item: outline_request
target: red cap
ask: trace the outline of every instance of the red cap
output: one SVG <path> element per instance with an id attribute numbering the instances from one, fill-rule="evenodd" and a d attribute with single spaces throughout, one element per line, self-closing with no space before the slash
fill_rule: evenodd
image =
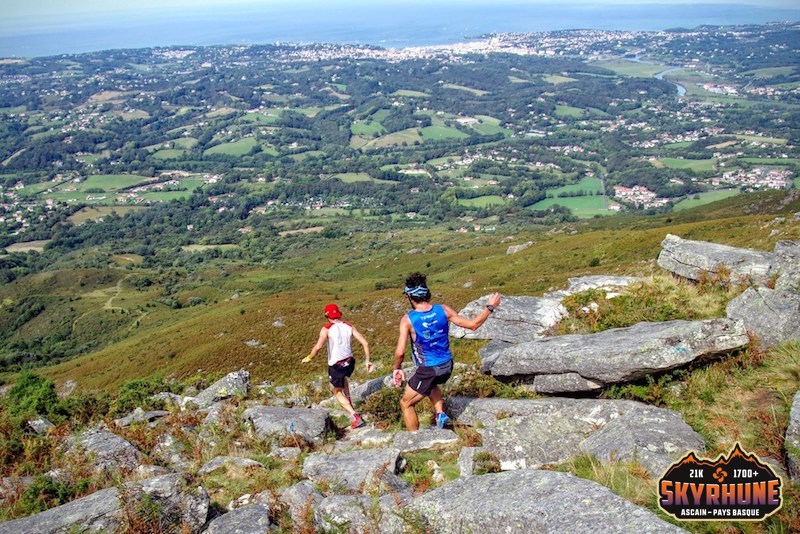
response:
<path id="1" fill-rule="evenodd" d="M 342 314 L 337 305 L 332 303 L 325 306 L 324 312 L 325 316 L 331 319 L 337 319 L 342 317 Z"/>

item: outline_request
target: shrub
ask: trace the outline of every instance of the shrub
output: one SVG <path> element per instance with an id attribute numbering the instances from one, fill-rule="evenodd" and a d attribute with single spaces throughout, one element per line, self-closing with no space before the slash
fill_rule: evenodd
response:
<path id="1" fill-rule="evenodd" d="M 162 392 L 169 392 L 176 393 L 182 389 L 181 385 L 175 382 L 169 381 L 165 381 L 162 376 L 157 375 L 153 377 L 134 380 L 126 382 L 120 387 L 120 391 L 117 399 L 112 402 L 110 408 L 110 414 L 113 416 L 120 416 L 128 413 L 137 407 L 141 407 L 144 409 L 154 409 L 163 407 L 163 403 L 149 398 L 153 395 Z"/>
<path id="2" fill-rule="evenodd" d="M 474 459 L 474 463 L 473 474 L 480 475 L 491 473 L 497 473 L 501 471 L 501 464 L 498 458 L 493 454 L 487 451 L 480 451 L 475 454 Z"/>
<path id="3" fill-rule="evenodd" d="M 507 398 L 521 398 L 534 397 L 535 395 L 524 390 L 502 382 L 491 376 L 482 373 L 476 369 L 471 369 L 454 378 L 448 390 L 448 395 L 457 395 L 482 398 L 492 397 Z"/>

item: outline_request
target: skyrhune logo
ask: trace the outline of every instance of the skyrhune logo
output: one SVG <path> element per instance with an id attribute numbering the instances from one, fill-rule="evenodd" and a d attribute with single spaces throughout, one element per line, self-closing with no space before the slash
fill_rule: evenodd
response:
<path id="1" fill-rule="evenodd" d="M 659 507 L 666 513 L 679 520 L 738 520 L 761 521 L 779 510 L 782 505 L 782 479 L 756 455 L 746 453 L 737 442 L 727 457 L 720 455 L 716 460 L 700 459 L 692 451 L 669 467 L 659 481 Z"/>

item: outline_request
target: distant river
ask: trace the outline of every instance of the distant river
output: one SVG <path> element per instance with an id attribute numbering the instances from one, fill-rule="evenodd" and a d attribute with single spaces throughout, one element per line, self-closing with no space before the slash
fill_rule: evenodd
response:
<path id="1" fill-rule="evenodd" d="M 673 67 L 655 74 L 654 77 L 660 80 L 662 80 L 664 76 L 672 72 L 681 70 L 681 67 Z M 683 96 L 686 94 L 686 90 L 684 86 L 675 82 L 669 81 L 676 86 L 677 90 L 679 96 Z"/>
<path id="2" fill-rule="evenodd" d="M 393 0 L 374 2 L 321 2 L 311 7 L 308 0 L 276 0 L 259 6 L 242 4 L 225 7 L 151 11 L 141 9 L 113 19 L 92 15 L 81 18 L 49 18 L 42 16 L 29 20 L 0 15 L 0 57 L 30 57 L 78 53 L 111 49 L 182 45 L 255 44 L 281 42 L 321 42 L 351 44 L 368 44 L 391 48 L 456 43 L 482 34 L 500 32 L 527 32 L 570 29 L 635 30 L 659 30 L 673 28 L 693 28 L 699 25 L 760 24 L 773 21 L 800 21 L 800 8 L 780 8 L 738 4 L 642 4 L 612 5 L 567 4 L 535 5 L 519 0 L 500 0 L 482 5 L 454 0 L 427 3 L 420 0 Z"/>

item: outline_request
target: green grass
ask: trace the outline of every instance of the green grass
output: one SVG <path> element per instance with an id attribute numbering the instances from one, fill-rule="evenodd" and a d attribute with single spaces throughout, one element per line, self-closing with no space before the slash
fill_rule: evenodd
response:
<path id="1" fill-rule="evenodd" d="M 398 90 L 390 94 L 391 96 L 414 97 L 424 98 L 429 96 L 427 93 L 418 91 L 410 90 Z"/>
<path id="2" fill-rule="evenodd" d="M 555 116 L 574 118 L 579 118 L 585 115 L 585 111 L 583 109 L 565 105 L 557 105 L 555 109 Z"/>
<path id="3" fill-rule="evenodd" d="M 244 122 L 263 124 L 276 124 L 280 119 L 284 109 L 270 109 L 262 112 L 251 112 L 244 115 L 240 120 Z"/>
<path id="4" fill-rule="evenodd" d="M 620 75 L 632 77 L 652 77 L 656 74 L 669 68 L 668 66 L 655 64 L 621 60 L 612 60 L 610 61 L 602 61 L 593 63 L 594 65 L 611 70 Z"/>
<path id="5" fill-rule="evenodd" d="M 495 195 L 487 195 L 485 196 L 478 197 L 467 199 L 459 199 L 458 203 L 465 206 L 476 207 L 485 207 L 501 205 L 506 204 L 503 198 L 499 196 Z"/>
<path id="6" fill-rule="evenodd" d="M 501 126 L 501 121 L 493 117 L 484 115 L 478 115 L 475 117 L 479 120 L 479 124 L 472 124 L 471 127 L 483 135 L 494 135 L 498 133 L 501 133 L 507 136 L 512 133 L 510 130 Z"/>
<path id="7" fill-rule="evenodd" d="M 541 210 L 549 208 L 558 205 L 570 209 L 575 216 L 585 218 L 592 217 L 596 215 L 612 215 L 605 206 L 605 198 L 601 196 L 585 196 L 581 197 L 575 197 L 553 198 L 543 200 L 529 207 L 530 209 Z"/>
<path id="8" fill-rule="evenodd" d="M 152 157 L 156 159 L 166 160 L 171 159 L 180 159 L 187 153 L 183 150 L 177 149 L 163 149 L 159 150 L 152 154 Z"/>
<path id="9" fill-rule="evenodd" d="M 774 166 L 787 165 L 796 165 L 800 164 L 800 158 L 754 158 L 740 158 L 741 161 L 749 163 L 757 164 Z"/>
<path id="10" fill-rule="evenodd" d="M 420 132 L 423 140 L 430 141 L 450 139 L 461 139 L 468 138 L 469 135 L 457 129 L 445 126 L 432 125 L 421 129 Z"/>
<path id="11" fill-rule="evenodd" d="M 483 96 L 490 93 L 489 91 L 481 90 L 451 83 L 441 84 L 441 88 L 452 89 L 467 92 L 477 96 Z"/>
<path id="12" fill-rule="evenodd" d="M 711 171 L 715 170 L 717 161 L 716 158 L 712 158 L 701 160 L 674 158 L 662 158 L 656 161 L 669 169 L 689 169 L 698 172 Z M 654 165 L 658 166 L 655 161 Z"/>
<path id="13" fill-rule="evenodd" d="M 549 83 L 557 85 L 570 82 L 577 81 L 577 79 L 564 76 L 556 75 L 548 75 L 543 77 L 543 80 Z"/>
<path id="14" fill-rule="evenodd" d="M 773 144 L 782 146 L 787 144 L 787 140 L 782 138 L 764 137 L 760 136 L 744 135 L 735 135 L 736 138 L 744 140 L 749 142 Z"/>
<path id="15" fill-rule="evenodd" d="M 234 156 L 243 156 L 249 153 L 258 143 L 254 137 L 248 137 L 231 142 L 228 142 L 220 144 L 205 150 L 204 154 L 209 155 L 220 154 Z"/>
<path id="16" fill-rule="evenodd" d="M 340 173 L 332 176 L 332 178 L 338 179 L 346 183 L 364 182 L 369 181 L 377 183 L 383 183 L 390 184 L 394 182 L 374 178 L 366 173 Z"/>
<path id="17" fill-rule="evenodd" d="M 694 196 L 684 199 L 675 204 L 674 209 L 676 211 L 680 211 L 697 207 L 740 194 L 739 189 L 731 189 L 727 190 L 711 191 L 697 194 L 698 198 L 694 198 Z"/>
<path id="18" fill-rule="evenodd" d="M 376 134 L 380 135 L 384 133 L 385 129 L 380 122 L 369 120 L 371 121 L 362 121 L 354 122 L 351 126 L 351 132 L 355 135 L 361 135 L 371 137 Z"/>
<path id="19" fill-rule="evenodd" d="M 84 191 L 90 188 L 100 188 L 107 192 L 116 191 L 138 185 L 146 182 L 147 178 L 142 176 L 123 174 L 115 174 L 113 175 L 90 175 L 85 181 L 78 184 L 78 191 Z"/>
<path id="20" fill-rule="evenodd" d="M 89 220 L 97 220 L 113 213 L 115 213 L 122 217 L 128 213 L 140 211 L 147 208 L 143 206 L 93 206 L 83 208 L 70 216 L 68 220 L 76 225 L 82 224 Z"/>

